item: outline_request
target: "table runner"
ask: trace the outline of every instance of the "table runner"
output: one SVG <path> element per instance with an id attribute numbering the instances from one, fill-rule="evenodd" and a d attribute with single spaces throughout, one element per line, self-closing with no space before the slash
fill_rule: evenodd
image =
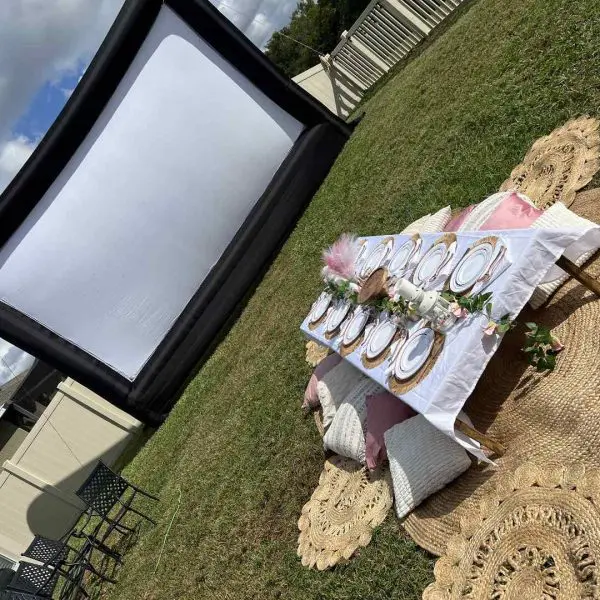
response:
<path id="1" fill-rule="evenodd" d="M 431 369 L 417 385 L 405 393 L 397 393 L 389 386 L 386 371 L 391 366 L 388 358 L 376 366 L 366 366 L 361 359 L 364 349 L 361 344 L 344 358 L 368 376 L 399 397 L 436 427 L 454 439 L 478 458 L 486 459 L 478 444 L 454 429 L 454 422 L 492 356 L 499 346 L 502 335 L 486 336 L 483 331 L 489 319 L 481 314 L 475 314 L 459 322 L 446 333 L 443 346 Z M 564 253 L 569 259 L 578 256 L 584 251 L 600 246 L 600 227 L 592 225 L 586 229 L 517 230 L 457 233 L 457 246 L 454 258 L 443 272 L 448 275 L 473 243 L 482 238 L 492 235 L 499 236 L 506 246 L 509 265 L 484 291 L 492 293 L 493 310 L 492 317 L 497 319 L 508 312 L 514 319 L 524 306 L 538 284 L 556 278 L 555 261 Z M 340 350 L 341 334 L 329 339 L 325 335 L 325 319 L 317 327 L 309 326 L 308 315 L 300 329 L 309 337 L 337 352 Z M 366 255 L 382 240 L 393 237 L 395 249 L 409 239 L 410 235 L 362 237 L 367 246 Z M 421 234 L 423 241 L 419 256 L 423 256 L 443 233 Z M 442 289 L 443 281 L 432 289 Z M 393 250 L 386 259 L 393 257 Z"/>

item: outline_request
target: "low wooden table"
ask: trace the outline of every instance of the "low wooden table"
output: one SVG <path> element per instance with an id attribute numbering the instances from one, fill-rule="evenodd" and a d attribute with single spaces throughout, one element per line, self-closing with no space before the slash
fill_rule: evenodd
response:
<path id="1" fill-rule="evenodd" d="M 365 360 L 363 343 L 349 349 L 342 344 L 343 330 L 350 317 L 344 321 L 338 331 L 328 332 L 326 326 L 328 314 L 318 323 L 312 323 L 309 314 L 300 328 L 309 337 L 339 353 L 350 363 L 422 414 L 436 427 L 454 439 L 478 458 L 488 460 L 478 444 L 482 444 L 497 455 L 502 455 L 505 450 L 503 446 L 457 417 L 491 358 L 499 346 L 502 335 L 485 336 L 483 332 L 488 319 L 478 313 L 460 321 L 438 340 L 437 354 L 427 367 L 427 372 L 421 373 L 406 385 L 390 376 L 391 356 L 384 356 L 382 360 L 372 361 Z M 454 259 L 449 263 L 447 276 L 473 243 L 485 236 L 496 235 L 507 245 L 510 266 L 489 284 L 485 291 L 493 292 L 493 315 L 496 319 L 508 313 L 515 319 L 554 262 L 599 296 L 600 284 L 575 265 L 561 256 L 562 252 L 590 230 L 514 230 L 498 232 L 468 232 L 456 234 L 457 247 Z M 395 249 L 412 236 L 404 235 L 364 238 L 368 256 L 382 240 L 393 237 Z M 421 257 L 439 239 L 442 234 L 422 234 Z M 384 266 L 393 256 L 393 250 L 381 261 Z M 409 326 L 408 336 L 413 334 L 420 325 Z M 432 289 L 442 289 L 444 280 L 434 285 Z M 411 270 L 404 277 L 411 278 Z M 600 227 L 596 228 L 600 240 Z"/>

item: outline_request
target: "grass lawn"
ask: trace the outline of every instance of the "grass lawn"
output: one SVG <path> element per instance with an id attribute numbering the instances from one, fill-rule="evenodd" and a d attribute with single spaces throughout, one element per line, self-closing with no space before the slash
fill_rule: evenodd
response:
<path id="1" fill-rule="evenodd" d="M 323 462 L 321 443 L 311 419 L 304 419 L 299 407 L 310 370 L 304 359 L 304 342 L 298 328 L 319 289 L 320 250 L 345 231 L 368 235 L 398 232 L 409 221 L 445 205 L 461 206 L 480 200 L 497 189 L 534 140 L 574 116 L 586 113 L 600 115 L 600 15 L 595 0 L 476 0 L 449 30 L 406 66 L 370 99 L 365 117 L 232 330 L 183 395 L 168 420 L 126 468 L 126 476 L 163 497 L 154 511 L 159 525 L 144 530 L 138 545 L 129 552 L 117 586 L 106 587 L 102 597 L 121 600 L 281 598 L 287 600 L 326 599 L 417 599 L 432 577 L 433 558 L 420 551 L 405 535 L 392 513 L 376 534 L 371 544 L 347 565 L 325 573 L 305 570 L 296 557 L 297 517 L 316 484 Z M 159 552 L 171 519 L 173 523 L 158 567 Z"/>

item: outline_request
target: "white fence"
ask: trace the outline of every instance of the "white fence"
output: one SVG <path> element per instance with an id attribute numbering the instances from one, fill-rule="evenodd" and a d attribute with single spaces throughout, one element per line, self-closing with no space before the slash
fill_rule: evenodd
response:
<path id="1" fill-rule="evenodd" d="M 349 30 L 343 33 L 340 42 L 331 53 L 321 58 L 321 64 L 331 80 L 335 105 L 335 112 L 342 117 L 347 117 L 357 105 L 366 90 L 382 77 L 386 72 L 405 56 L 440 23 L 465 0 L 373 0 Z"/>
<path id="2" fill-rule="evenodd" d="M 101 457 L 108 464 L 113 464 L 141 428 L 141 423 L 71 379 L 60 384 L 50 404 L 13 456 L 5 462 L 0 473 L 0 566 L 16 562 L 36 534 L 58 539 L 76 522 L 84 506 L 74 493 L 83 482 Z"/>

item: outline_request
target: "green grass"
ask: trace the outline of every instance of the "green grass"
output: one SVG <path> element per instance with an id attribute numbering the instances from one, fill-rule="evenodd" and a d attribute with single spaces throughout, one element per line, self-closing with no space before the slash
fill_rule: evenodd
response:
<path id="1" fill-rule="evenodd" d="M 154 509 L 159 525 L 145 529 L 138 543 L 128 554 L 116 587 L 104 589 L 103 596 L 120 600 L 191 599 L 417 599 L 432 577 L 433 559 L 413 546 L 392 514 L 374 536 L 372 543 L 347 565 L 325 573 L 305 570 L 296 557 L 297 517 L 316 484 L 323 462 L 321 444 L 311 420 L 303 418 L 299 406 L 310 371 L 304 360 L 304 343 L 298 327 L 319 289 L 319 253 L 344 230 L 366 235 L 396 232 L 423 213 L 447 205 L 464 206 L 494 192 L 535 139 L 574 116 L 586 113 L 600 114 L 600 15 L 594 0 L 479 0 L 370 99 L 365 117 L 232 330 L 183 395 L 167 421 L 125 470 L 128 477 L 162 496 L 162 503 Z M 158 555 L 180 491 L 182 500 L 157 568 Z"/>

